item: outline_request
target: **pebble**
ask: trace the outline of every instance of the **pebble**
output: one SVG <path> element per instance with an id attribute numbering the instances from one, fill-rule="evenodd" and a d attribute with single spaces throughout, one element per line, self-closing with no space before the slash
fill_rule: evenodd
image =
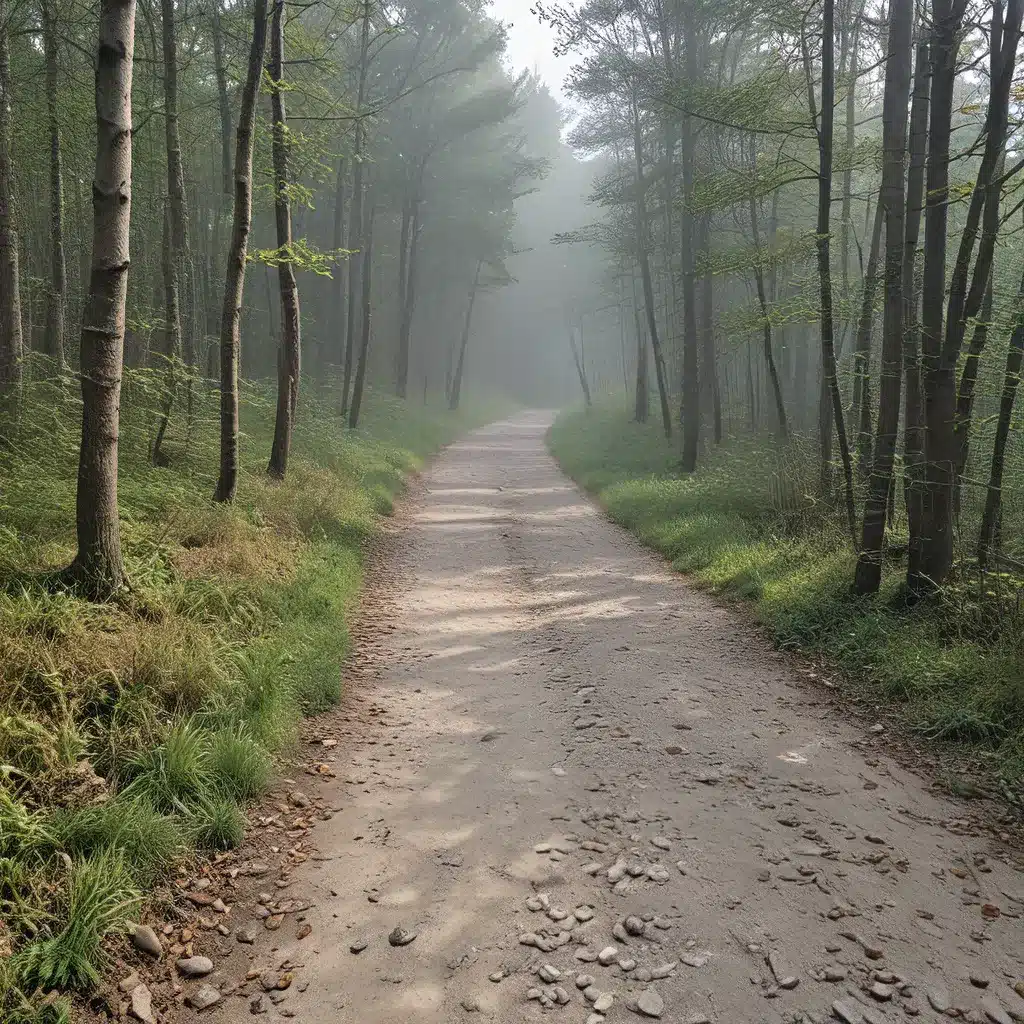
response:
<path id="1" fill-rule="evenodd" d="M 150 956 L 158 959 L 162 956 L 163 949 L 160 940 L 153 929 L 147 925 L 135 925 L 131 933 L 131 941 L 136 948 Z"/>
<path id="2" fill-rule="evenodd" d="M 1000 1002 L 993 995 L 985 995 L 981 1001 L 981 1006 L 985 1014 L 993 1024 L 1013 1024 L 1013 1021 L 1009 1014 Z"/>
<path id="3" fill-rule="evenodd" d="M 830 966 L 824 970 L 824 979 L 828 982 L 838 983 L 846 980 L 848 975 L 846 969 Z"/>
<path id="4" fill-rule="evenodd" d="M 594 915 L 593 909 L 588 906 L 580 906 L 575 909 L 574 914 L 575 918 L 581 923 L 585 923 L 593 919 Z"/>
<path id="5" fill-rule="evenodd" d="M 206 1009 L 220 1002 L 222 997 L 221 993 L 210 984 L 204 983 L 195 991 L 189 994 L 186 1000 L 190 1006 L 199 1011 Z"/>
<path id="6" fill-rule="evenodd" d="M 888 1001 L 892 999 L 894 992 L 894 986 L 877 981 L 869 987 L 869 992 L 872 997 L 880 1001 Z"/>
<path id="7" fill-rule="evenodd" d="M 179 959 L 176 965 L 180 973 L 187 977 L 201 977 L 213 972 L 213 961 L 204 956 L 191 956 L 193 957 Z"/>
<path id="8" fill-rule="evenodd" d="M 583 998 L 592 1003 L 596 1001 L 602 994 L 601 990 L 592 984 L 583 990 Z"/>
<path id="9" fill-rule="evenodd" d="M 598 960 L 598 955 L 591 950 L 586 948 L 582 948 L 575 951 L 575 958 L 585 963 L 592 963 Z"/>
<path id="10" fill-rule="evenodd" d="M 527 1001 L 537 1001 L 541 999 L 543 995 L 542 991 L 538 988 L 532 987 L 527 990 L 526 995 Z"/>
<path id="11" fill-rule="evenodd" d="M 884 732 L 884 726 L 880 723 L 876 723 L 871 726 L 869 731 L 874 734 L 878 735 Z"/>
<path id="12" fill-rule="evenodd" d="M 667 745 L 665 748 L 665 752 L 670 755 L 679 755 L 683 752 L 681 747 L 677 745 Z"/>
<path id="13" fill-rule="evenodd" d="M 627 945 L 628 942 L 629 934 L 621 922 L 617 922 L 612 929 L 612 936 L 617 941 Z M 638 934 L 642 934 L 642 924 L 641 926 L 641 930 Z"/>
<path id="14" fill-rule="evenodd" d="M 594 1001 L 593 1008 L 595 1012 L 602 1013 L 607 1013 L 612 1007 L 614 1003 L 614 996 L 610 993 L 603 993 Z"/>
<path id="15" fill-rule="evenodd" d="M 661 865 L 652 865 L 647 872 L 648 877 L 653 881 L 660 884 L 667 882 L 669 878 L 669 871 Z"/>
<path id="16" fill-rule="evenodd" d="M 607 946 L 597 954 L 597 961 L 603 966 L 609 966 L 618 959 L 618 949 L 614 946 Z"/>
<path id="17" fill-rule="evenodd" d="M 152 994 L 146 985 L 140 983 L 131 990 L 130 1001 L 130 1009 L 131 1015 L 144 1024 L 156 1024 L 152 1011 Z"/>
<path id="18" fill-rule="evenodd" d="M 478 1001 L 474 996 L 467 996 L 461 1000 L 461 1007 L 468 1013 L 478 1012 L 481 1009 Z"/>
<path id="19" fill-rule="evenodd" d="M 582 990 L 594 985 L 594 978 L 588 974 L 581 974 L 576 977 L 575 983 L 578 989 Z"/>
<path id="20" fill-rule="evenodd" d="M 296 807 L 301 808 L 309 808 L 311 805 L 311 800 L 305 793 L 300 790 L 294 790 L 289 793 L 288 798 L 291 803 Z"/>
<path id="21" fill-rule="evenodd" d="M 625 918 L 623 923 L 626 932 L 632 936 L 639 936 L 643 935 L 644 929 L 644 923 L 640 918 L 631 915 Z"/>
<path id="22" fill-rule="evenodd" d="M 494 983 L 499 983 L 504 980 L 505 976 L 504 971 L 498 970 L 499 971 L 492 972 L 489 976 L 489 980 Z"/>
<path id="23" fill-rule="evenodd" d="M 669 977 L 679 964 L 674 961 L 666 963 L 653 968 L 650 973 L 653 980 L 660 980 Z"/>
<path id="24" fill-rule="evenodd" d="M 842 1000 L 837 1000 L 832 1003 L 832 1011 L 834 1016 L 845 1024 L 863 1024 L 863 1018 L 858 1008 L 849 1002 Z"/>
<path id="25" fill-rule="evenodd" d="M 604 1024 L 605 1019 L 603 1015 L 596 1013 L 592 1013 L 588 1015 L 586 1024 Z"/>
<path id="26" fill-rule="evenodd" d="M 700 968 L 706 965 L 708 961 L 708 957 L 704 955 L 694 954 L 682 954 L 680 958 L 682 963 L 693 968 Z"/>
<path id="27" fill-rule="evenodd" d="M 636 959 L 628 958 L 620 958 L 618 961 L 619 968 L 624 972 L 628 973 L 636 969 L 637 963 Z"/>
<path id="28" fill-rule="evenodd" d="M 236 931 L 236 938 L 239 943 L 246 944 L 251 944 L 255 942 L 258 933 L 256 927 L 252 925 L 241 927 Z"/>
<path id="29" fill-rule="evenodd" d="M 969 980 L 972 986 L 981 989 L 985 989 L 989 986 L 991 979 L 986 975 L 980 973 L 972 972 L 969 975 Z"/>
<path id="30" fill-rule="evenodd" d="M 650 982 L 653 978 L 651 969 L 646 967 L 640 967 L 633 976 L 634 980 L 644 983 Z"/>
<path id="31" fill-rule="evenodd" d="M 538 976 L 547 984 L 551 984 L 561 979 L 561 973 L 555 966 L 548 964 L 544 964 L 537 972 Z"/>
<path id="32" fill-rule="evenodd" d="M 350 954 L 357 955 L 365 950 L 368 944 L 366 940 L 362 939 L 358 939 L 350 944 L 349 948 Z"/>
<path id="33" fill-rule="evenodd" d="M 948 991 L 945 987 L 936 985 L 928 988 L 926 994 L 928 1002 L 935 1011 L 939 1013 L 946 1013 L 952 1006 L 952 1002 Z"/>
<path id="34" fill-rule="evenodd" d="M 562 986 L 556 986 L 553 990 L 553 994 L 556 1002 L 560 1005 L 567 1005 L 570 1001 L 570 995 Z"/>
<path id="35" fill-rule="evenodd" d="M 656 836 L 651 839 L 651 844 L 657 848 L 666 851 L 671 850 L 671 843 L 665 836 Z"/>
<path id="36" fill-rule="evenodd" d="M 396 947 L 401 947 L 409 944 L 414 941 L 417 936 L 418 932 L 404 929 L 400 927 L 395 927 L 388 936 L 388 940 L 391 946 Z"/>
<path id="37" fill-rule="evenodd" d="M 660 1018 L 664 1010 L 664 1001 L 658 992 L 652 988 L 647 988 L 637 998 L 637 1006 L 641 1013 L 649 1017 L 656 1018 Z"/>
<path id="38" fill-rule="evenodd" d="M 526 904 L 527 908 L 532 912 L 538 912 L 543 909 L 543 905 L 540 899 L 535 896 L 527 897 Z"/>

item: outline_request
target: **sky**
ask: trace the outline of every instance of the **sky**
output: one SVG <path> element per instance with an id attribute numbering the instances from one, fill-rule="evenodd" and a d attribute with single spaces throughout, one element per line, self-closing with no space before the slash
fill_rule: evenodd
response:
<path id="1" fill-rule="evenodd" d="M 493 0 L 489 12 L 508 26 L 508 43 L 506 54 L 507 61 L 515 71 L 528 70 L 537 72 L 558 101 L 565 104 L 566 100 L 562 84 L 573 63 L 573 56 L 557 57 L 553 54 L 554 37 L 550 26 L 542 23 L 530 10 L 534 0 Z"/>

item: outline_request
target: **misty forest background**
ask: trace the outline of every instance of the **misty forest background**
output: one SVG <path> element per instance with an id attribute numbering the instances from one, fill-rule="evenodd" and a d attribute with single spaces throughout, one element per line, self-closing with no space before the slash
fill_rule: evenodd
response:
<path id="1" fill-rule="evenodd" d="M 504 27 L 483 4 L 453 0 L 287 3 L 282 0 L 0 0 L 0 1014 L 8 1021 L 66 1020 L 73 1004 L 48 992 L 88 992 L 102 976 L 110 936 L 123 933 L 149 891 L 195 850 L 226 850 L 242 840 L 245 804 L 265 790 L 302 717 L 336 702 L 365 548 L 409 473 L 442 444 L 517 405 L 576 408 L 560 416 L 549 435 L 553 454 L 620 521 L 702 583 L 751 606 L 780 645 L 824 658 L 877 713 L 900 715 L 919 736 L 958 743 L 969 759 L 942 763 L 949 788 L 1018 802 L 1024 770 L 1024 633 L 1020 613 L 1024 447 L 1015 408 L 1024 348 L 1020 42 L 1023 1 L 678 0 L 534 7 L 556 50 L 573 58 L 564 110 L 535 76 L 507 68 Z"/>

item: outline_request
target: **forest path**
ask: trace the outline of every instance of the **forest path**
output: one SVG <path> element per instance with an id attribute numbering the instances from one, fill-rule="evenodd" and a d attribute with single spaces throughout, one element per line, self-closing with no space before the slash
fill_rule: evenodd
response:
<path id="1" fill-rule="evenodd" d="M 372 589 L 346 702 L 323 729 L 338 738 L 337 778 L 319 792 L 338 811 L 314 833 L 321 856 L 302 865 L 290 890 L 312 899 L 312 935 L 299 942 L 280 930 L 250 946 L 257 962 L 295 961 L 301 981 L 270 1014 L 287 1013 L 305 1024 L 371 1024 L 562 1021 L 571 1024 L 662 1019 L 673 1024 L 779 1021 L 941 1019 L 934 1007 L 961 1007 L 969 1020 L 1023 1020 L 1024 944 L 1024 874 L 964 820 L 964 809 L 935 796 L 885 755 L 886 737 L 846 722 L 742 621 L 693 588 L 606 519 L 562 474 L 543 446 L 548 415 L 530 412 L 478 431 L 437 458 L 399 519 L 404 523 Z M 231 999 L 226 1015 L 248 1020 L 248 1003 Z M 396 927 L 416 935 L 408 945 L 388 944 Z"/>

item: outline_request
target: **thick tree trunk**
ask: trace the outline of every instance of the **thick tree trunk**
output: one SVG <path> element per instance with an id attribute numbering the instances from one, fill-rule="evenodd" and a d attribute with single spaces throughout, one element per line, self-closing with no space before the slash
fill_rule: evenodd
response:
<path id="1" fill-rule="evenodd" d="M 788 436 L 788 426 L 783 396 L 773 352 L 771 322 L 764 280 L 764 273 L 761 261 L 761 249 L 758 213 L 758 199 L 755 194 L 757 178 L 756 141 L 752 135 L 750 142 L 751 152 L 751 169 L 754 179 L 749 198 L 749 210 L 754 249 L 754 275 L 762 322 L 763 344 L 763 352 L 772 390 L 776 414 L 778 436 L 784 441 Z"/>
<path id="2" fill-rule="evenodd" d="M 77 487 L 76 514 L 78 552 L 65 577 L 92 599 L 108 599 L 126 584 L 120 541 L 117 491 L 119 416 L 129 258 L 132 168 L 132 83 L 136 0 L 100 0 L 95 87 L 97 138 L 93 201 L 93 248 L 88 299 L 84 309 L 80 358 L 83 413 Z"/>
<path id="3" fill-rule="evenodd" d="M 858 471 L 863 479 L 869 474 L 872 458 L 872 427 L 870 406 L 871 356 L 872 333 L 875 314 L 874 307 L 878 278 L 878 268 L 885 209 L 880 200 L 876 205 L 868 260 L 863 280 L 863 292 L 854 353 L 854 384 L 851 423 L 858 425 L 857 457 Z"/>
<path id="4" fill-rule="evenodd" d="M 356 104 L 356 116 L 353 153 L 353 177 L 349 224 L 349 237 L 361 251 L 364 244 L 363 203 L 364 176 L 363 149 L 365 142 L 364 107 L 368 69 L 370 18 L 370 0 L 364 0 L 361 24 L 361 35 Z M 356 336 L 356 297 L 359 286 L 359 273 L 363 258 L 353 259 L 350 255 L 348 271 L 348 302 L 346 312 L 346 327 L 343 372 L 341 413 L 344 418 L 348 410 Z"/>
<path id="5" fill-rule="evenodd" d="M 252 38 L 237 127 L 234 175 L 234 211 L 232 236 L 228 257 L 220 336 L 220 371 L 221 383 L 220 406 L 220 470 L 213 500 L 225 502 L 233 501 L 236 493 L 239 467 L 238 450 L 238 375 L 240 352 L 241 311 L 245 280 L 245 272 L 252 213 L 252 165 L 257 93 L 262 76 L 266 48 L 267 20 L 267 0 L 254 0 Z"/>
<path id="6" fill-rule="evenodd" d="M 165 315 L 165 341 L 163 355 L 166 361 L 166 384 L 161 415 L 151 454 L 154 465 L 166 464 L 167 460 L 161 448 L 177 391 L 177 371 L 182 349 L 181 286 L 185 273 L 184 258 L 187 235 L 187 212 L 185 202 L 184 175 L 178 125 L 177 51 L 174 0 L 161 0 L 165 135 L 168 203 L 166 212 L 162 262 L 164 285 Z"/>
<path id="7" fill-rule="evenodd" d="M 926 489 L 920 577 L 911 581 L 912 589 L 918 593 L 936 588 L 945 581 L 953 565 L 953 494 L 958 451 L 956 427 L 956 370 L 967 322 L 980 308 L 992 263 L 995 238 L 983 236 L 971 269 L 981 216 L 989 193 L 1001 186 L 995 171 L 1005 143 L 1010 92 L 1022 14 L 1022 0 L 1009 0 L 1003 25 L 1001 3 L 994 4 L 990 30 L 992 47 L 998 54 L 998 72 L 991 85 L 986 122 L 985 145 L 949 286 L 949 297 L 944 334 L 941 315 L 945 281 L 938 276 L 939 255 L 944 258 L 949 151 L 948 129 L 951 121 L 955 79 L 956 43 L 965 0 L 955 0 L 951 9 L 945 0 L 936 0 L 936 68 L 933 80 L 928 178 L 928 217 L 926 221 L 926 261 L 924 295 L 925 378 L 924 385 Z M 930 267 L 928 261 L 933 240 L 938 249 Z M 928 309 L 932 301 L 939 302 L 938 315 Z M 931 180 L 934 156 L 936 181 Z"/>
<path id="8" fill-rule="evenodd" d="M 665 365 L 660 345 L 648 247 L 647 214 L 644 192 L 642 140 L 637 101 L 635 95 L 633 99 L 634 150 L 636 181 L 636 240 L 647 323 L 654 360 L 661 408 L 663 428 L 666 438 L 670 438 L 672 433 L 671 415 L 668 396 Z"/>
<path id="9" fill-rule="evenodd" d="M 919 576 L 923 514 L 923 469 L 924 447 L 920 351 L 920 293 L 917 269 L 917 251 L 924 200 L 924 185 L 931 76 L 931 64 L 928 42 L 920 42 L 917 48 L 916 65 L 909 134 L 909 165 L 907 179 L 906 227 L 903 269 L 904 320 L 903 362 L 905 379 L 904 450 L 904 491 L 909 533 L 908 560 L 908 578 Z"/>
<path id="10" fill-rule="evenodd" d="M 460 402 L 465 359 L 471 328 L 471 320 L 477 294 L 482 266 L 482 261 L 478 261 L 469 297 L 462 335 L 460 342 L 459 355 L 453 376 L 449 401 L 449 409 L 453 411 L 457 410 Z"/>
<path id="11" fill-rule="evenodd" d="M 275 186 L 275 214 L 277 245 L 279 253 L 278 272 L 282 326 L 278 366 L 278 394 L 274 435 L 267 473 L 278 479 L 285 478 L 299 390 L 301 349 L 299 296 L 292 256 L 292 235 L 286 110 L 282 85 L 284 74 L 284 16 L 285 0 L 274 0 L 271 30 L 271 56 L 269 72 L 273 84 L 271 92 L 273 127 L 272 143 Z"/>
<path id="12" fill-rule="evenodd" d="M 834 115 L 834 0 L 823 0 L 821 72 L 821 109 L 817 129 L 819 154 L 817 230 L 817 250 L 820 292 L 820 320 L 822 367 L 822 386 L 819 410 L 820 485 L 823 492 L 830 490 L 832 426 L 834 420 L 845 480 L 845 501 L 849 533 L 856 547 L 856 520 L 854 506 L 852 466 L 838 381 L 834 341 L 833 304 L 830 257 L 830 224 Z M 808 65 L 808 87 L 811 113 L 814 117 L 813 82 Z M 832 416 L 827 415 L 831 403 Z"/>
<path id="13" fill-rule="evenodd" d="M 43 44 L 45 60 L 47 125 L 50 144 L 50 279 L 48 283 L 43 349 L 57 364 L 59 372 L 66 371 L 65 341 L 66 281 L 66 266 L 64 246 L 63 183 L 63 165 L 59 110 L 57 35 L 54 19 L 53 0 L 42 0 L 41 13 Z"/>
<path id="14" fill-rule="evenodd" d="M 10 70 L 9 32 L 10 10 L 7 0 L 0 0 L 0 398 L 20 386 L 23 375 L 23 343 L 20 301 L 20 285 L 18 241 L 14 215 L 14 178 L 11 155 L 13 119 L 12 105 L 13 97 Z"/>
<path id="15" fill-rule="evenodd" d="M 891 0 L 883 109 L 883 170 L 878 209 L 884 209 L 886 241 L 883 327 L 879 390 L 879 407 L 874 455 L 864 513 L 861 546 L 854 581 L 854 591 L 859 594 L 876 593 L 881 583 L 882 555 L 899 422 L 902 378 L 904 299 L 903 290 L 903 267 L 905 244 L 905 213 L 904 168 L 907 144 L 907 110 L 910 91 L 914 0 Z"/>
<path id="16" fill-rule="evenodd" d="M 358 424 L 364 390 L 371 330 L 372 299 L 371 282 L 373 232 L 375 210 L 371 204 L 367 219 L 361 247 L 360 263 L 361 297 L 361 338 L 348 421 L 349 429 L 355 429 Z"/>

